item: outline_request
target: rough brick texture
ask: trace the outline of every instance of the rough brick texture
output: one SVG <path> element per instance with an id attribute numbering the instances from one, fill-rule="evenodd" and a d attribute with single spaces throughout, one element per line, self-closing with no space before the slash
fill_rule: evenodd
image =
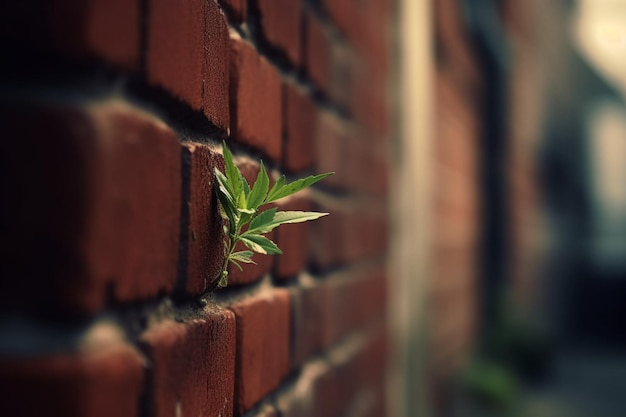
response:
<path id="1" fill-rule="evenodd" d="M 255 51 L 251 44 L 234 37 L 231 41 L 230 58 L 230 86 L 231 134 L 234 138 L 262 151 L 274 160 L 280 160 L 282 143 L 281 133 L 282 129 L 281 81 L 277 70 Z"/>
<path id="2" fill-rule="evenodd" d="M 284 225 L 275 230 L 274 233 L 278 246 L 282 248 L 283 253 L 277 257 L 276 264 L 276 277 L 280 279 L 285 279 L 294 277 L 305 268 L 308 261 L 311 246 L 310 241 L 310 235 L 311 223 L 301 223 Z M 309 199 L 305 196 L 301 195 L 288 199 L 277 206 L 280 211 L 312 211 L 312 206 Z"/>
<path id="3" fill-rule="evenodd" d="M 283 102 L 284 108 L 284 135 L 285 143 L 284 147 L 283 164 L 288 171 L 297 173 L 307 170 L 313 165 L 314 157 L 315 142 L 317 138 L 318 121 L 319 117 L 317 108 L 311 98 L 306 95 L 289 84 L 284 84 L 284 91 Z"/>
<path id="4" fill-rule="evenodd" d="M 3 297 L 8 305 L 28 305 L 23 296 L 35 301 L 32 308 L 51 306 L 55 309 L 93 311 L 102 306 L 109 290 L 120 301 L 149 297 L 173 289 L 177 269 L 180 203 L 180 147 L 173 132 L 161 123 L 121 102 L 112 101 L 83 108 L 63 104 L 39 106 L 24 105 L 2 110 L 5 130 L 13 140 L 2 149 L 4 179 L 16 179 L 4 186 L 11 205 L 4 205 L 2 252 L 3 276 L 23 276 L 22 280 L 3 280 Z M 32 253 L 39 253 L 40 262 L 32 262 Z"/>
<path id="5" fill-rule="evenodd" d="M 277 289 L 270 293 L 249 298 L 230 307 L 235 314 L 237 323 L 237 341 L 236 408 L 240 413 L 249 409 L 264 396 L 276 388 L 289 371 L 290 365 L 289 353 L 290 331 L 290 298 L 287 290 Z"/>
<path id="6" fill-rule="evenodd" d="M 0 45 L 6 53 L 0 86 L 0 117 L 4 137 L 0 152 L 0 381 L 4 395 L 0 402 L 0 415 L 127 416 L 324 417 L 385 415 L 386 332 L 389 181 L 391 141 L 396 137 L 387 100 L 391 74 L 395 74 L 389 61 L 392 0 L 305 1 L 301 0 L 36 0 L 29 2 L 9 1 L 0 3 Z M 215 169 L 225 171 L 221 142 L 227 142 L 248 185 L 255 183 L 262 160 L 270 175 L 270 187 L 284 174 L 287 182 L 328 171 L 337 173 L 311 188 L 260 208 L 327 212 L 331 215 L 312 222 L 283 225 L 267 235 L 284 251 L 280 256 L 252 255 L 256 264 L 228 265 L 228 288 L 216 288 L 225 265 L 227 224 L 217 198 Z M 467 157 L 472 144 L 457 144 L 454 138 L 463 128 L 473 137 L 480 133 L 464 96 L 455 92 L 456 74 L 435 79 L 444 104 L 463 117 L 441 130 L 437 151 L 441 160 L 462 170 L 473 169 Z M 447 307 L 459 300 L 465 313 L 473 307 L 444 285 L 472 285 L 469 276 L 452 268 L 436 288 L 434 311 L 446 328 L 437 334 L 438 343 L 454 342 L 438 359 L 455 358 L 456 348 L 471 337 L 461 316 L 446 315 Z M 449 181 L 434 200 L 443 217 L 436 221 L 450 234 L 472 214 L 461 182 Z M 458 245 L 447 252 L 466 267 L 472 252 Z M 467 243 L 476 236 L 474 228 L 460 227 L 457 238 Z"/>
<path id="7" fill-rule="evenodd" d="M 140 57 L 140 2 L 136 0 L 90 0 L 86 1 L 68 0 L 53 2 L 38 0 L 30 3 L 8 2 L 0 3 L 0 42 L 6 47 L 13 47 L 22 44 L 37 51 L 52 53 L 58 52 L 73 59 L 97 58 L 102 59 L 125 70 L 139 71 Z M 19 59 L 30 59 L 33 53 L 25 50 L 18 55 Z"/>
<path id="8" fill-rule="evenodd" d="M 232 415 L 233 405 L 235 355 L 235 317 L 230 310 L 208 310 L 205 317 L 197 318 L 184 323 L 167 321 L 147 331 L 142 337 L 142 343 L 150 361 L 149 367 L 151 376 L 150 391 L 148 396 L 150 400 L 149 411 L 152 416 L 191 415 Z"/>
<path id="9" fill-rule="evenodd" d="M 260 25 L 265 38 L 272 44 L 278 48 L 282 49 L 292 63 L 299 66 L 301 59 L 301 37 L 302 15 L 301 2 L 289 0 L 257 0 L 260 17 Z"/>
<path id="10" fill-rule="evenodd" d="M 226 223 L 219 213 L 217 198 L 215 193 L 214 172 L 215 168 L 223 170 L 223 158 L 206 146 L 199 144 L 188 143 L 183 146 L 183 160 L 188 170 L 188 199 L 186 207 L 188 208 L 187 251 L 186 290 L 191 294 L 199 294 L 219 280 L 225 257 L 224 234 L 223 228 Z"/>
<path id="11" fill-rule="evenodd" d="M 202 110 L 210 121 L 217 126 L 225 130 L 229 128 L 228 93 L 228 31 L 224 15 L 214 0 L 196 0 L 181 2 L 172 2 L 165 0 L 150 0 L 148 10 L 147 76 L 150 81 L 165 88 L 196 110 Z"/>
<path id="12" fill-rule="evenodd" d="M 31 358 L 3 358 L 0 364 L 0 385 L 4 392 L 0 402 L 0 414 L 7 416 L 32 416 L 37 415 L 77 417 L 84 416 L 104 417 L 114 415 L 122 417 L 136 417 L 139 405 L 143 376 L 142 361 L 138 353 L 128 346 L 117 345 L 93 352 L 62 354 Z"/>

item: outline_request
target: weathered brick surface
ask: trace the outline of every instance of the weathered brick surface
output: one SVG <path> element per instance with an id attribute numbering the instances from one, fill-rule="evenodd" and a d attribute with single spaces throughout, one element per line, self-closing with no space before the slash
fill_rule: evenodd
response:
<path id="1" fill-rule="evenodd" d="M 328 345 L 328 325 L 332 319 L 329 298 L 329 290 L 327 285 L 319 284 L 318 285 L 302 287 L 293 290 L 292 304 L 294 325 L 293 344 L 292 350 L 293 354 L 293 368 L 299 368 L 308 359 L 322 352 L 324 348 Z"/>
<path id="2" fill-rule="evenodd" d="M 67 0 L 52 2 L 40 0 L 26 3 L 16 2 L 1 2 L 0 7 L 0 42 L 6 46 L 26 45 L 30 48 L 81 59 L 95 57 L 108 62 L 123 69 L 135 71 L 139 70 L 140 54 L 140 6 L 138 0 L 91 0 L 87 1 Z M 29 52 L 15 56 L 20 59 L 29 57 Z"/>
<path id="3" fill-rule="evenodd" d="M 3 294 L 8 306 L 72 310 L 93 311 L 102 306 L 109 290 L 115 299 L 125 301 L 150 297 L 173 288 L 177 269 L 180 204 L 180 149 L 174 133 L 157 120 L 121 102 L 110 101 L 83 108 L 65 105 L 17 105 L 2 111 L 6 131 L 13 140 L 2 149 L 4 179 L 13 179 L 4 186 L 11 204 L 4 206 L 2 249 L 3 276 L 23 276 L 24 280 L 2 280 Z M 39 262 L 32 262 L 33 253 L 39 254 Z"/>
<path id="4" fill-rule="evenodd" d="M 305 268 L 309 258 L 311 250 L 310 235 L 311 224 L 308 222 L 303 223 L 291 224 L 283 225 L 274 231 L 276 242 L 283 252 L 276 260 L 276 265 L 275 274 L 278 279 L 286 279 L 294 277 Z M 300 194 L 278 205 L 279 211 L 312 211 L 312 206 L 308 198 Z"/>
<path id="5" fill-rule="evenodd" d="M 143 380 L 142 358 L 135 350 L 125 345 L 116 345 L 94 352 L 57 354 L 38 357 L 3 357 L 0 361 L 0 386 L 4 392 L 0 399 L 0 415 L 21 417 L 40 415 L 55 417 L 79 417 L 83 416 L 106 417 L 113 415 L 123 417 L 136 417 L 138 412 Z"/>
<path id="6" fill-rule="evenodd" d="M 231 37 L 230 62 L 230 101 L 231 123 L 231 136 L 236 139 L 260 150 L 274 160 L 280 160 L 282 147 L 282 106 L 281 81 L 277 70 L 255 51 L 250 43 Z"/>
<path id="7" fill-rule="evenodd" d="M 148 330 L 141 338 L 141 343 L 148 356 L 151 381 L 149 385 L 149 413 L 155 417 L 177 415 L 232 415 L 233 409 L 234 378 L 235 370 L 235 316 L 230 310 L 208 309 L 205 316 L 182 323 L 166 321 Z"/>
<path id="8" fill-rule="evenodd" d="M 351 333 L 359 330 L 374 322 L 381 320 L 386 316 L 387 296 L 387 280 L 384 270 L 379 269 L 348 278 L 337 276 L 327 278 L 322 282 L 293 290 L 293 317 L 294 322 L 293 353 L 293 367 L 298 368 L 309 358 L 324 351 Z"/>
<path id="9" fill-rule="evenodd" d="M 332 56 L 330 40 L 328 35 L 319 20 L 310 14 L 307 14 L 304 20 L 304 31 L 305 35 L 304 46 L 304 63 L 307 75 L 311 78 L 316 85 L 324 91 L 328 91 L 331 86 L 331 70 Z"/>
<path id="10" fill-rule="evenodd" d="M 332 352 L 328 362 L 313 361 L 305 365 L 291 389 L 283 393 L 276 403 L 283 417 L 294 417 L 325 416 L 336 417 L 346 415 L 385 415 L 376 413 L 385 410 L 384 389 L 383 381 L 386 370 L 386 352 L 387 340 L 385 332 L 377 330 L 357 345 L 356 349 L 348 349 L 348 346 L 340 346 L 337 351 Z"/>
<path id="11" fill-rule="evenodd" d="M 331 206 L 327 207 L 321 206 L 317 210 L 326 212 L 331 211 L 333 215 L 319 219 L 313 231 L 313 258 L 315 266 L 323 271 L 348 263 L 384 255 L 387 250 L 388 239 L 387 232 L 387 220 L 382 213 L 366 212 L 360 211 L 354 212 Z"/>
<path id="12" fill-rule="evenodd" d="M 214 168 L 223 169 L 223 160 L 221 156 L 203 144 L 186 143 L 183 147 L 183 160 L 188 170 L 188 184 L 189 190 L 187 206 L 189 213 L 189 221 L 187 233 L 187 256 L 186 291 L 192 294 L 199 294 L 212 285 L 215 280 L 219 280 L 225 257 L 224 234 L 223 227 L 226 223 L 222 218 L 219 211 L 214 180 Z"/>
<path id="13" fill-rule="evenodd" d="M 182 2 L 172 2 L 165 0 L 150 0 L 148 9 L 147 72 L 148 80 L 163 87 L 188 104 L 195 110 L 202 110 L 211 123 L 227 131 L 229 125 L 228 97 L 229 92 L 228 47 L 228 30 L 223 13 L 214 0 L 194 0 Z"/>
<path id="14" fill-rule="evenodd" d="M 145 416 L 203 415 L 257 417 L 324 417 L 384 415 L 384 371 L 387 276 L 382 267 L 387 251 L 388 140 L 393 138 L 386 100 L 390 70 L 388 36 L 391 0 L 346 1 L 258 0 L 63 0 L 4 3 L 0 5 L 0 45 L 10 53 L 0 101 L 0 116 L 6 139 L 0 149 L 0 189 L 4 198 L 0 213 L 0 310 L 9 317 L 17 312 L 19 319 L 0 326 L 13 358 L 0 353 L 0 384 L 9 397 L 0 399 L 0 415 Z M 216 194 L 214 168 L 225 169 L 218 147 L 222 138 L 231 146 L 236 162 L 250 186 L 255 182 L 261 158 L 270 170 L 270 182 L 286 173 L 288 180 L 332 170 L 337 174 L 310 190 L 269 205 L 283 210 L 326 211 L 331 215 L 312 223 L 285 225 L 268 235 L 284 250 L 282 256 L 253 255 L 258 265 L 228 266 L 230 287 L 208 295 L 224 264 L 224 224 Z M 452 270 L 436 289 L 436 315 L 446 329 L 437 334 L 438 343 L 452 342 L 437 360 L 457 357 L 473 320 L 445 314 L 457 300 L 467 314 L 473 306 L 443 283 L 454 283 L 459 270 Z M 436 196 L 436 225 L 451 231 L 470 217 L 462 181 L 450 180 Z M 467 97 L 449 93 L 441 104 L 464 116 L 448 130 L 436 131 L 447 140 L 437 145 L 438 161 L 459 166 L 469 146 L 450 149 L 461 129 L 472 127 Z M 105 322 L 116 328 L 116 340 L 82 327 L 86 321 Z M 24 354 L 35 348 L 14 342 L 14 331 L 40 341 L 35 358 Z M 453 72 L 437 86 L 444 92 L 463 80 Z M 452 247 L 455 258 L 466 266 L 460 238 Z M 465 245 L 473 230 L 458 228 Z"/>
<path id="15" fill-rule="evenodd" d="M 297 66 L 301 63 L 301 40 L 302 14 L 301 2 L 290 0 L 256 0 L 260 16 L 261 29 L 266 39 L 272 44 L 278 48 L 282 49 L 293 64 Z"/>
<path id="16" fill-rule="evenodd" d="M 229 307 L 236 314 L 237 328 L 236 387 L 235 409 L 240 413 L 248 410 L 263 397 L 276 388 L 289 371 L 290 366 L 289 347 L 291 332 L 290 327 L 290 299 L 288 291 L 283 289 L 274 289 L 270 293 L 255 296 L 243 300 Z"/>
<path id="17" fill-rule="evenodd" d="M 315 144 L 319 122 L 319 118 L 318 111 L 312 99 L 289 84 L 284 84 L 284 136 L 285 140 L 283 160 L 283 164 L 289 172 L 299 172 L 307 170 L 313 165 Z"/>

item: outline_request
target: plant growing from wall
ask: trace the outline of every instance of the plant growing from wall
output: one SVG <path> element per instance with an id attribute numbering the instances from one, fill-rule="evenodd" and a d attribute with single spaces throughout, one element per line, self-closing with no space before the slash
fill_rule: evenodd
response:
<path id="1" fill-rule="evenodd" d="M 264 206 L 302 190 L 334 173 L 327 173 L 311 176 L 287 183 L 284 175 L 279 178 L 271 188 L 268 174 L 261 160 L 259 174 L 251 188 L 248 183 L 234 163 L 231 152 L 223 142 L 223 153 L 225 164 L 225 173 L 215 167 L 215 173 L 218 184 L 217 193 L 222 217 L 226 220 L 225 232 L 226 238 L 225 244 L 226 250 L 226 255 L 220 278 L 217 285 L 221 287 L 226 287 L 228 282 L 228 262 L 232 263 L 242 271 L 242 264 L 255 263 L 252 259 L 254 252 L 265 255 L 273 255 L 282 253 L 281 249 L 272 241 L 264 235 L 283 224 L 303 222 L 320 218 L 328 213 L 296 211 L 278 211 L 276 207 L 261 212 Z M 249 250 L 234 251 L 238 242 L 242 242 Z"/>

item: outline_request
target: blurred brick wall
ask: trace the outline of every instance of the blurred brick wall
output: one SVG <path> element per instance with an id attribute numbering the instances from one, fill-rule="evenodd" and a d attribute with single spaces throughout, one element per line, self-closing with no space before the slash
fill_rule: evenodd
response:
<path id="1" fill-rule="evenodd" d="M 62 1 L 4 2 L 0 7 L 0 41 L 7 59 L 1 74 L 2 164 L 0 376 L 0 415 L 101 416 L 245 415 L 250 416 L 381 416 L 385 411 L 387 200 L 389 162 L 386 151 L 391 134 L 387 92 L 392 67 L 390 57 L 391 1 L 165 0 Z M 293 178 L 316 172 L 337 171 L 314 190 L 278 204 L 281 209 L 321 209 L 332 214 L 312 224 L 287 225 L 273 234 L 285 254 L 274 258 L 254 255 L 259 264 L 231 274 L 229 287 L 200 300 L 223 264 L 222 226 L 213 189 L 213 168 L 224 165 L 218 147 L 226 139 L 248 179 L 256 176 L 261 158 L 274 174 L 284 173 Z M 452 78 L 441 75 L 441 90 L 449 89 Z M 454 92 L 446 99 L 457 106 L 461 100 Z"/>
<path id="2" fill-rule="evenodd" d="M 480 64 L 458 2 L 453 0 L 444 0 L 434 2 L 436 55 L 434 78 L 435 125 L 434 150 L 434 189 L 433 194 L 434 227 L 432 246 L 432 257 L 433 261 L 430 288 L 431 335 L 430 339 L 429 372 L 433 382 L 432 389 L 436 392 L 470 354 L 475 335 L 477 313 L 480 212 L 479 176 L 480 136 L 483 132 L 481 108 L 482 90 L 485 82 L 480 72 Z"/>

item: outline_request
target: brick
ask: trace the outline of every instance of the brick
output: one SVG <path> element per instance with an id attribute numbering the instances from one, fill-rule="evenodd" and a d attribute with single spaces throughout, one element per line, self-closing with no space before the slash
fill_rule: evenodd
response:
<path id="1" fill-rule="evenodd" d="M 326 325 L 324 342 L 326 346 L 331 346 L 345 336 L 356 330 L 385 317 L 387 292 L 386 276 L 383 270 L 374 269 L 369 271 L 365 271 L 357 276 L 346 279 L 336 279 L 327 284 L 326 297 L 327 307 L 330 311 L 329 316 L 333 319 Z"/>
<path id="2" fill-rule="evenodd" d="M 150 361 L 149 402 L 149 413 L 155 417 L 178 415 L 232 415 L 233 407 L 235 363 L 235 318 L 231 311 L 214 307 L 205 311 L 205 316 L 182 323 L 171 321 L 166 321 L 147 331 L 141 338 L 140 342 Z"/>
<path id="3" fill-rule="evenodd" d="M 22 417 L 38 415 L 72 417 L 90 416 L 97 417 L 117 416 L 124 417 L 133 417 L 138 415 L 143 379 L 142 357 L 127 345 L 115 345 L 92 352 L 78 352 L 28 358 L 12 358 L 4 356 L 0 361 L 0 384 L 3 394 L 0 399 L 0 415 Z"/>
<path id="4" fill-rule="evenodd" d="M 284 84 L 284 133 L 285 142 L 283 160 L 283 165 L 287 171 L 296 173 L 307 170 L 312 167 L 314 160 L 315 141 L 317 136 L 318 120 L 318 111 L 314 102 L 308 97 L 294 87 L 288 84 Z"/>
<path id="5" fill-rule="evenodd" d="M 275 161 L 280 161 L 282 144 L 282 90 L 280 77 L 277 70 L 268 63 L 266 59 L 257 54 L 252 45 L 242 40 L 233 38 L 231 42 L 230 63 L 230 83 L 231 137 L 261 151 Z"/>
<path id="6" fill-rule="evenodd" d="M 334 172 L 336 174 L 324 180 L 324 186 L 341 191 L 360 192 L 380 196 L 385 195 L 388 189 L 388 163 L 385 148 L 379 144 L 373 142 L 363 130 L 346 126 L 333 119 L 330 115 L 324 114 L 320 121 L 315 148 L 315 172 Z"/>
<path id="7" fill-rule="evenodd" d="M 246 20 L 247 14 L 247 0 L 218 0 L 232 21 L 236 23 L 242 23 Z"/>
<path id="8" fill-rule="evenodd" d="M 293 326 L 293 343 L 292 354 L 293 360 L 292 364 L 293 368 L 299 368 L 309 359 L 314 356 L 323 352 L 324 348 L 329 345 L 329 341 L 328 330 L 332 320 L 329 299 L 329 291 L 327 285 L 319 285 L 305 286 L 293 290 L 292 304 L 294 325 Z"/>
<path id="9" fill-rule="evenodd" d="M 378 80 L 375 75 L 371 71 L 367 71 L 364 67 L 360 67 L 358 71 L 354 71 L 353 76 L 354 92 L 350 106 L 354 118 L 362 125 L 377 135 L 383 136 L 387 134 L 389 129 L 389 117 L 386 99 L 386 87 L 385 83 L 386 79 Z"/>
<path id="10" fill-rule="evenodd" d="M 219 168 L 223 170 L 223 157 L 204 145 L 192 143 L 183 145 L 183 160 L 187 166 L 188 172 L 188 195 L 189 221 L 187 233 L 187 261 L 186 290 L 189 294 L 198 295 L 208 288 L 213 287 L 220 278 L 225 256 L 224 236 L 223 227 L 227 224 L 220 214 L 214 184 L 214 168 Z"/>
<path id="11" fill-rule="evenodd" d="M 236 392 L 235 405 L 236 412 L 242 413 L 248 410 L 262 398 L 275 389 L 289 372 L 290 364 L 289 346 L 290 342 L 290 299 L 288 291 L 283 289 L 275 289 L 270 292 L 245 299 L 230 307 L 236 316 L 237 324 Z"/>
<path id="12" fill-rule="evenodd" d="M 1 252 L 2 276 L 20 276 L 21 280 L 4 280 L 0 283 L 5 307 L 23 309 L 93 312 L 102 307 L 108 296 L 123 302 L 151 297 L 173 288 L 177 272 L 180 211 L 180 146 L 174 133 L 156 119 L 120 101 L 108 101 L 83 107 L 76 107 L 59 103 L 43 105 L 14 103 L 1 111 L 6 134 L 13 140 L 4 144 L 1 152 L 3 189 L 10 204 L 3 205 Z"/>
<path id="13" fill-rule="evenodd" d="M 260 18 L 260 26 L 263 34 L 267 41 L 285 52 L 292 64 L 299 66 L 301 62 L 301 45 L 302 9 L 300 2 L 291 0 L 257 0 L 257 4 Z"/>
<path id="14" fill-rule="evenodd" d="M 330 372 L 329 366 L 320 360 L 309 363 L 302 369 L 294 383 L 277 398 L 276 406 L 282 417 L 312 417 L 325 414 L 314 414 L 316 405 L 322 400 L 319 394 L 320 388 Z"/>
<path id="15" fill-rule="evenodd" d="M 316 226 L 313 230 L 313 262 L 317 269 L 326 270 L 356 261 L 383 256 L 387 250 L 388 241 L 387 220 L 383 213 L 353 211 L 348 211 L 338 208 L 321 206 L 316 208 L 317 211 L 329 212 L 332 214 L 316 221 Z"/>
<path id="16" fill-rule="evenodd" d="M 303 223 L 281 225 L 275 231 L 276 242 L 283 252 L 282 254 L 277 256 L 275 274 L 278 279 L 286 279 L 294 277 L 306 267 L 309 257 L 311 248 L 310 237 L 311 222 L 305 222 Z M 312 211 L 312 206 L 309 199 L 301 194 L 281 202 L 277 208 L 281 211 Z"/>
<path id="17" fill-rule="evenodd" d="M 223 130 L 227 130 L 230 124 L 228 106 L 229 101 L 228 32 L 225 16 L 214 0 L 191 0 L 183 2 L 173 2 L 166 0 L 150 0 L 148 11 L 147 65 L 147 77 L 150 82 L 161 86 L 188 104 L 195 110 L 201 110 L 212 123 Z"/>
<path id="18" fill-rule="evenodd" d="M 348 415 L 359 415 L 378 416 L 385 413 L 375 414 L 384 408 L 385 377 L 386 367 L 385 332 L 377 331 L 356 342 L 342 345 L 329 353 L 329 359 L 309 361 L 302 369 L 297 378 L 289 389 L 282 391 L 275 404 L 283 417 L 311 417 L 315 416 L 336 417 Z"/>
<path id="19" fill-rule="evenodd" d="M 304 30 L 305 36 L 304 45 L 304 66 L 308 75 L 319 88 L 324 91 L 329 91 L 331 88 L 331 72 L 332 54 L 329 37 L 321 23 L 311 14 L 307 14 L 304 20 L 305 29 Z"/>
<path id="20" fill-rule="evenodd" d="M 27 3 L 13 2 L 1 2 L 0 7 L 0 40 L 11 47 L 19 47 L 23 45 L 45 51 L 80 59 L 96 57 L 127 70 L 137 71 L 139 67 L 140 55 L 140 9 L 138 0 L 90 0 L 86 1 L 68 0 L 53 2 L 41 0 Z M 26 58 L 29 53 L 21 50 L 17 59 Z"/>

